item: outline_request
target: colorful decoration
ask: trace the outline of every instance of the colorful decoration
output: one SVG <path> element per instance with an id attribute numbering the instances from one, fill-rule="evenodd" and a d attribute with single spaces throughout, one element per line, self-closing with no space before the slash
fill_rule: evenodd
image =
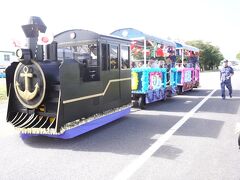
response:
<path id="1" fill-rule="evenodd" d="M 195 80 L 198 81 L 199 81 L 200 72 L 200 68 L 198 67 L 196 67 L 195 70 Z"/>
<path id="2" fill-rule="evenodd" d="M 144 92 L 147 92 L 149 88 L 149 73 L 148 69 L 144 69 L 146 70 L 142 71 L 142 75 L 141 79 L 142 85 L 142 89 L 140 89 Z"/>
<path id="3" fill-rule="evenodd" d="M 170 73 L 173 74 L 173 78 L 172 76 L 170 80 L 171 87 L 167 87 L 167 69 L 165 68 L 158 68 L 160 67 L 154 68 L 150 68 L 142 67 L 140 68 L 132 68 L 132 94 L 145 94 L 145 101 L 147 104 L 156 101 L 162 100 L 166 98 L 167 91 L 171 91 L 172 93 L 176 93 L 177 82 L 178 74 L 178 69 L 176 68 L 172 68 Z"/>
<path id="4" fill-rule="evenodd" d="M 186 82 L 190 82 L 192 81 L 192 77 L 194 72 L 194 68 L 185 68 L 181 69 L 178 69 L 178 73 L 177 77 L 178 76 L 177 80 L 178 84 L 182 84 Z"/>
<path id="5" fill-rule="evenodd" d="M 189 70 L 188 70 L 184 72 L 184 82 L 190 82 L 192 79 L 191 71 Z"/>
<path id="6" fill-rule="evenodd" d="M 131 51 L 132 55 L 134 58 L 135 59 L 143 59 L 143 48 L 140 46 L 135 45 L 137 44 L 131 44 Z"/>
<path id="7" fill-rule="evenodd" d="M 143 67 L 141 68 L 132 68 L 132 87 L 133 93 L 146 93 L 150 90 L 158 89 L 162 88 L 166 88 L 166 68 L 149 68 Z M 137 81 L 136 82 L 136 77 L 139 80 Z M 137 77 L 135 73 L 139 74 L 137 75 Z M 134 88 L 138 87 L 137 88 L 137 89 Z M 137 86 L 136 84 L 137 82 Z"/>
<path id="8" fill-rule="evenodd" d="M 174 88 L 177 86 L 178 82 L 178 72 L 177 68 L 171 68 L 170 83 L 170 85 Z"/>
<path id="9" fill-rule="evenodd" d="M 146 49 L 146 55 L 148 58 L 151 54 L 151 50 L 150 49 Z M 144 50 L 142 52 L 144 55 Z"/>
<path id="10" fill-rule="evenodd" d="M 157 89 L 155 90 L 149 90 L 147 94 L 146 93 L 146 97 L 145 101 L 147 104 L 153 102 L 161 100 L 165 98 L 165 89 Z"/>
<path id="11" fill-rule="evenodd" d="M 150 75 L 150 80 L 149 89 L 153 90 L 158 89 L 160 89 L 162 85 L 162 73 L 158 72 L 152 72 L 148 75 Z"/>
<path id="12" fill-rule="evenodd" d="M 139 81 L 138 80 L 138 73 L 136 72 L 131 72 L 131 89 L 133 90 L 137 90 L 138 88 Z"/>
<path id="13" fill-rule="evenodd" d="M 164 57 L 163 49 L 162 48 L 158 48 L 156 52 L 156 57 Z"/>

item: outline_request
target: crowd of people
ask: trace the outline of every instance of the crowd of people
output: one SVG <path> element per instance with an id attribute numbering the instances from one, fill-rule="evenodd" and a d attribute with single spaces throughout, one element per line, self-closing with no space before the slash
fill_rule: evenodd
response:
<path id="1" fill-rule="evenodd" d="M 139 60 L 135 62 L 132 62 L 131 67 L 134 68 L 146 67 L 153 68 L 158 68 L 156 67 L 163 68 L 179 68 L 183 67 L 190 68 L 194 66 L 196 64 L 190 62 L 186 59 L 184 59 L 183 64 L 181 60 L 180 60 L 176 62 L 176 56 L 169 56 L 164 59 L 160 59 L 152 57 L 148 60 L 146 65 L 144 66 L 144 61 L 139 61 Z"/>

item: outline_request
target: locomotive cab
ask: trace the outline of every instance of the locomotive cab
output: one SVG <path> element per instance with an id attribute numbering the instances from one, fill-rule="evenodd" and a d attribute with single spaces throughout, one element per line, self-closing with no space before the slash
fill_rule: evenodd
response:
<path id="1" fill-rule="evenodd" d="M 130 46 L 130 42 L 126 39 L 102 35 L 90 31 L 78 29 L 70 30 L 57 34 L 49 45 L 38 45 L 39 37 L 39 32 L 44 31 L 45 25 L 36 17 L 32 17 L 28 25 L 23 26 L 23 29 L 27 27 L 27 33 L 24 31 L 28 41 L 28 49 L 21 49 L 16 52 L 19 59 L 19 63 L 13 63 L 6 70 L 8 94 L 9 98 L 7 120 L 23 134 L 31 134 L 35 135 L 42 134 L 48 136 L 62 138 L 71 138 L 103 125 L 119 118 L 130 112 L 131 102 L 131 97 Z"/>

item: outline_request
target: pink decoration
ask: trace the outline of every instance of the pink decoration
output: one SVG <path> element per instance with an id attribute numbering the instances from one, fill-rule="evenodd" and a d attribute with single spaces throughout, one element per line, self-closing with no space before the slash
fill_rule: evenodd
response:
<path id="1" fill-rule="evenodd" d="M 162 73 L 160 72 L 151 72 L 150 75 L 150 80 L 149 89 L 152 90 L 156 89 L 160 89 L 162 85 Z"/>

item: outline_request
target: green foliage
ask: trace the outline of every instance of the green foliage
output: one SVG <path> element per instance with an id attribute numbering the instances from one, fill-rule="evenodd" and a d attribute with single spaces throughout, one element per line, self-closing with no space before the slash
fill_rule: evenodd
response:
<path id="1" fill-rule="evenodd" d="M 195 40 L 197 41 L 190 41 L 186 42 L 186 44 L 191 45 L 200 49 L 200 58 L 199 56 L 200 61 L 200 65 L 203 70 L 212 70 L 218 68 L 218 67 L 220 63 L 224 58 L 218 47 L 211 45 L 211 43 L 209 42 L 204 42 L 200 40 Z"/>
<path id="2" fill-rule="evenodd" d="M 5 78 L 0 78 L 0 104 L 3 100 L 7 100 L 6 89 L 6 82 Z"/>
<path id="3" fill-rule="evenodd" d="M 240 59 L 240 51 L 239 53 L 237 53 L 236 57 L 239 61 Z"/>

